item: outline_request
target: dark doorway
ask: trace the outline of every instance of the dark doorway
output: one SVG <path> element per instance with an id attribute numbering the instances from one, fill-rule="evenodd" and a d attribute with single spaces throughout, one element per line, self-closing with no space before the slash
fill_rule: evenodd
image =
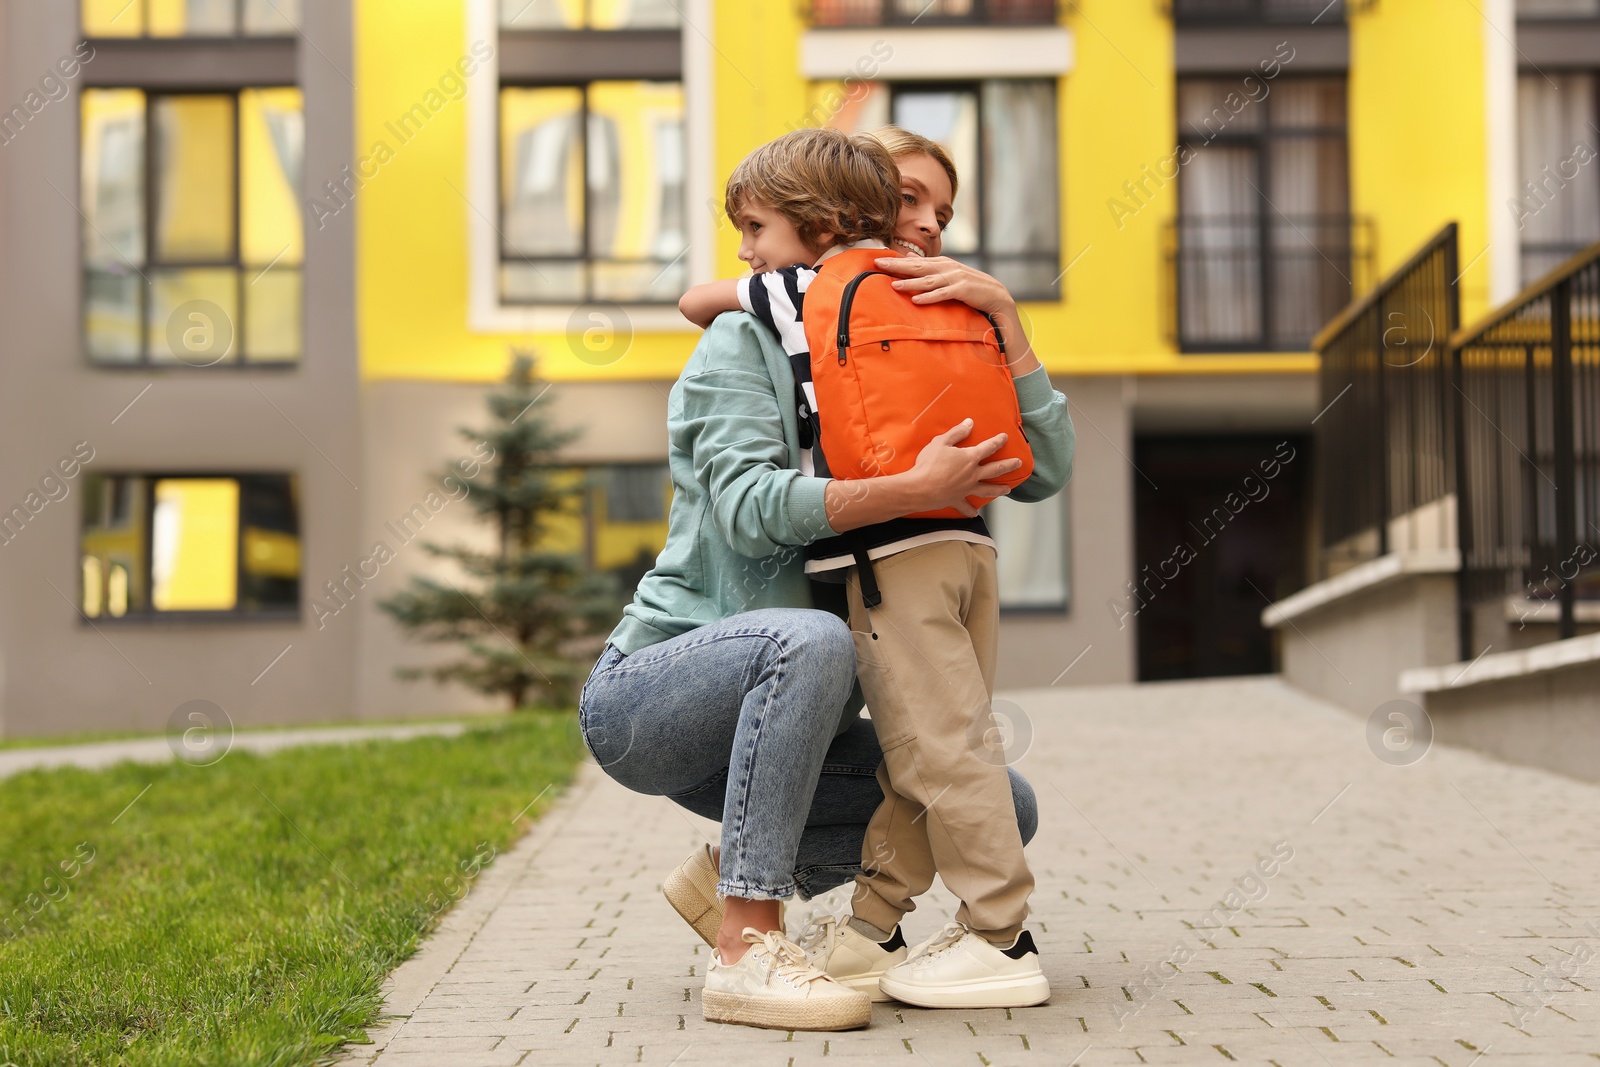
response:
<path id="1" fill-rule="evenodd" d="M 1131 613 L 1137 627 L 1138 671 L 1140 681 L 1268 673 L 1275 669 L 1271 633 L 1259 623 L 1263 608 L 1303 586 L 1310 439 L 1296 436 L 1195 436 L 1147 436 L 1136 439 L 1135 512 L 1136 589 L 1125 589 L 1119 613 Z"/>

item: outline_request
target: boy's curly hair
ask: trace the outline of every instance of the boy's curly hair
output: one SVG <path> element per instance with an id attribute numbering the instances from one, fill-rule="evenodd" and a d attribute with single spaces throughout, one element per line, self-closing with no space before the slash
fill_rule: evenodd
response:
<path id="1" fill-rule="evenodd" d="M 817 247 L 822 233 L 835 234 L 840 244 L 872 238 L 890 244 L 902 203 L 898 167 L 881 142 L 865 134 L 851 135 L 829 128 L 809 128 L 791 132 L 756 149 L 741 162 L 727 181 L 724 207 L 729 218 L 737 224 L 738 210 L 749 200 L 769 207 L 794 225 L 798 236 L 809 247 Z"/>

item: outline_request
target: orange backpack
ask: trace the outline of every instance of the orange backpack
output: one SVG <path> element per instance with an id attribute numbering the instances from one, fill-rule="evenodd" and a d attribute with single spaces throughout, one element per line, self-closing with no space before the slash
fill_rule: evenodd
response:
<path id="1" fill-rule="evenodd" d="M 1021 467 L 994 480 L 1013 487 L 1030 476 L 1034 460 L 1023 429 L 1017 397 L 996 326 L 987 315 L 955 300 L 919 305 L 891 285 L 894 278 L 875 269 L 874 259 L 900 254 L 891 249 L 848 249 L 823 261 L 806 290 L 803 319 L 820 431 L 820 448 L 833 478 L 867 478 L 909 471 L 927 442 L 969 417 L 975 421 L 971 435 L 960 445 L 973 445 L 1004 431 L 1008 441 L 989 461 L 1020 458 Z M 911 515 L 915 518 L 959 518 L 953 507 Z M 980 507 L 993 498 L 967 497 L 971 506 Z"/>

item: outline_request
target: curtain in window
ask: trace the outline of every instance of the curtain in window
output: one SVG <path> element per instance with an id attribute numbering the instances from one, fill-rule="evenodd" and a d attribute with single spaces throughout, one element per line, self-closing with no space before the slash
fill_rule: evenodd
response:
<path id="1" fill-rule="evenodd" d="M 1180 176 L 1177 263 L 1179 335 L 1184 347 L 1215 350 L 1230 347 L 1289 350 L 1304 348 L 1319 328 L 1349 300 L 1351 289 L 1349 196 L 1344 81 L 1337 78 L 1278 79 L 1241 78 L 1183 79 L 1178 90 L 1179 133 L 1191 155 Z"/>
<path id="2" fill-rule="evenodd" d="M 1055 86 L 1044 80 L 995 80 L 983 85 L 983 115 L 987 158 L 992 162 L 985 172 L 989 183 L 983 223 L 987 240 L 988 270 L 1015 293 L 1049 293 L 1057 280 L 1060 241 Z"/>
<path id="3" fill-rule="evenodd" d="M 1600 146 L 1596 108 L 1596 75 L 1587 73 L 1542 75 L 1535 73 L 1519 78 L 1519 187 L 1516 200 L 1507 206 L 1519 219 L 1524 284 L 1533 281 L 1600 236 L 1600 159 L 1595 158 Z"/>
<path id="4" fill-rule="evenodd" d="M 943 246 L 945 254 L 953 256 L 970 256 L 979 249 L 979 205 L 983 202 L 982 183 L 985 176 L 979 165 L 979 113 L 977 93 L 969 89 L 916 89 L 902 88 L 893 96 L 892 123 L 939 143 L 949 154 L 959 176 L 959 189 L 954 203 L 955 213 L 944 235 Z"/>
<path id="5" fill-rule="evenodd" d="M 1348 175 L 1344 84 L 1326 79 L 1284 80 L 1274 83 L 1268 103 L 1270 126 L 1274 134 L 1269 155 L 1268 189 L 1272 201 L 1263 209 L 1269 214 L 1273 258 L 1268 336 L 1275 339 L 1310 339 L 1349 297 L 1352 287 L 1349 262 Z"/>
<path id="6" fill-rule="evenodd" d="M 985 519 L 996 541 L 1000 600 L 1002 608 L 1066 609 L 1069 602 L 1069 588 L 1066 563 L 1066 498 L 1065 494 L 1046 501 L 1026 504 L 1007 498 L 998 498 L 984 508 Z"/>

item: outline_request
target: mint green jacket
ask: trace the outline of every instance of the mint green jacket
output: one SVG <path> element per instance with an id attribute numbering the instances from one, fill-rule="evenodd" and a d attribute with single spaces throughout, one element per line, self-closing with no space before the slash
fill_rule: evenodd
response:
<path id="1" fill-rule="evenodd" d="M 804 476 L 798 468 L 800 451 L 793 371 L 779 343 L 754 317 L 742 312 L 719 315 L 706 331 L 670 393 L 668 405 L 669 467 L 674 489 L 666 545 L 608 640 L 626 654 L 736 613 L 764 608 L 813 607 L 810 582 L 804 572 L 803 545 L 839 533 L 829 526 L 823 504 L 827 479 Z M 1014 499 L 1038 502 L 1059 492 L 1070 477 L 1075 439 L 1065 396 L 1054 390 L 1044 369 L 1015 380 L 1025 431 L 1036 462 L 1032 475 L 1009 494 Z"/>

